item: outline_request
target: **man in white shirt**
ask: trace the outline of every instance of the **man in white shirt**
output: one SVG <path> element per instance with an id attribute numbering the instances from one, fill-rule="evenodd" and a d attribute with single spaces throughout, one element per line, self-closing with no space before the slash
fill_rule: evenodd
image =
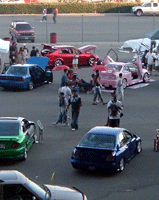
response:
<path id="1" fill-rule="evenodd" d="M 150 73 L 151 75 L 152 73 L 153 65 L 155 56 L 154 55 L 152 49 L 152 47 L 145 57 L 147 59 L 148 69 Z"/>
<path id="2" fill-rule="evenodd" d="M 71 96 L 71 90 L 68 86 L 68 85 L 67 81 L 65 84 L 64 82 L 62 89 L 61 87 L 61 92 L 63 92 L 67 101 L 67 103 Z"/>

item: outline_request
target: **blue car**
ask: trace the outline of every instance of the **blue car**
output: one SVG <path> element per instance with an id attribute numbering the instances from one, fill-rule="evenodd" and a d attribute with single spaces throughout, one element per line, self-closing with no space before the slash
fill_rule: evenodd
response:
<path id="1" fill-rule="evenodd" d="M 142 149 L 141 146 L 141 139 L 138 135 L 130 133 L 130 132 L 123 128 L 114 128 L 103 126 L 98 126 L 93 128 L 83 137 L 83 138 L 80 142 L 75 148 L 72 153 L 71 159 L 71 163 L 74 168 L 77 169 L 81 169 L 85 168 L 90 170 L 101 169 L 109 169 L 115 171 L 123 171 L 125 167 L 126 163 L 128 163 L 136 154 L 140 153 Z"/>
<path id="2" fill-rule="evenodd" d="M 6 72 L 5 73 L 0 75 L 0 87 L 2 87 L 6 89 L 15 88 L 32 90 L 35 87 L 41 85 L 45 83 L 48 83 L 53 81 L 53 75 L 51 71 L 49 71 L 46 69 L 48 61 L 48 58 L 40 57 L 32 57 L 28 59 L 28 64 L 18 64 L 10 66 Z"/>

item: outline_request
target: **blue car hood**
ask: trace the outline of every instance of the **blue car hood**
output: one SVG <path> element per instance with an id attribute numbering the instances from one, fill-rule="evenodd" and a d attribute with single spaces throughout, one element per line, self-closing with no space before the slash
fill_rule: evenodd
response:
<path id="1" fill-rule="evenodd" d="M 40 67 L 45 71 L 46 67 L 48 64 L 49 58 L 45 57 L 29 57 L 27 61 L 27 64 L 36 64 Z"/>

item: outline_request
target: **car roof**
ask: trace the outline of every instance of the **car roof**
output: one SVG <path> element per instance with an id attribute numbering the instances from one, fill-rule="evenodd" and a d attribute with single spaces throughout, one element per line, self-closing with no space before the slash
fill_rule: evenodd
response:
<path id="1" fill-rule="evenodd" d="M 116 128 L 118 127 L 114 128 L 105 126 L 97 126 L 93 128 L 87 133 L 98 134 L 105 134 L 112 135 L 116 136 L 117 135 L 124 130 L 126 129 L 120 128 Z"/>
<path id="2" fill-rule="evenodd" d="M 57 49 L 62 48 L 74 48 L 74 46 L 66 45 L 55 45 L 57 46 L 53 46 L 51 47 Z"/>
<path id="3" fill-rule="evenodd" d="M 37 64 L 18 64 L 14 65 L 11 65 L 11 67 L 26 67 L 37 66 Z"/>
<path id="4" fill-rule="evenodd" d="M 28 22 L 24 21 L 14 21 L 11 23 L 18 24 L 30 24 Z"/>
<path id="5" fill-rule="evenodd" d="M 6 121 L 23 121 L 21 120 L 25 118 L 20 117 L 0 117 L 0 122 L 1 120 Z"/>
<path id="6" fill-rule="evenodd" d="M 28 177 L 26 177 L 21 173 L 19 171 L 13 170 L 0 170 L 0 184 L 14 184 L 12 183 L 17 184 L 24 184 L 26 182 L 27 178 Z"/>

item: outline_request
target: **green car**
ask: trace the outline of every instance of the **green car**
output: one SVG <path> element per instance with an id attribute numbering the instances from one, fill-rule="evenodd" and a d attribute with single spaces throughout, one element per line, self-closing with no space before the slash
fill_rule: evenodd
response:
<path id="1" fill-rule="evenodd" d="M 23 160 L 27 159 L 27 155 L 29 150 L 35 141 L 36 139 L 36 126 L 34 122 L 26 120 L 25 118 L 19 117 L 0 117 L 0 159 L 23 159 Z"/>

